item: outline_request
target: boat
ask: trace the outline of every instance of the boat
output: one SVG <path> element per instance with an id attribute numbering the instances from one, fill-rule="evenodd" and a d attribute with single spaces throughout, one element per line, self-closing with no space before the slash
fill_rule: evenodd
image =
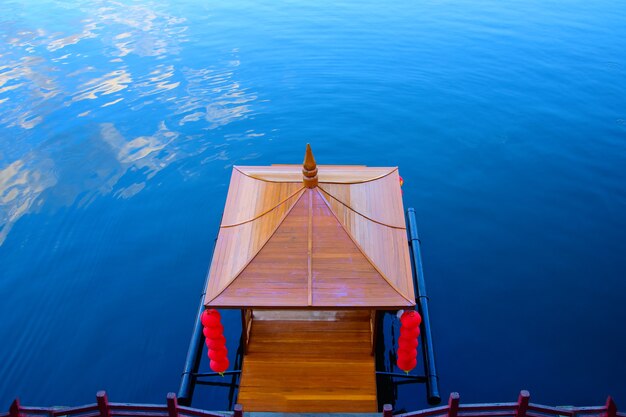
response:
<path id="1" fill-rule="evenodd" d="M 303 164 L 260 166 L 234 166 L 215 247 L 178 397 L 182 404 L 191 404 L 194 384 L 198 379 L 223 375 L 227 366 L 218 367 L 214 373 L 198 375 L 199 352 L 203 349 L 202 313 L 215 309 L 238 309 L 241 313 L 241 354 L 228 374 L 235 379 L 238 390 L 236 402 L 249 411 L 272 412 L 377 412 L 382 405 L 378 397 L 377 380 L 399 378 L 427 384 L 427 400 L 432 404 L 440 403 L 426 292 L 421 263 L 414 210 L 408 210 L 409 235 L 398 167 L 318 165 L 311 148 L 307 143 Z M 416 366 L 408 359 L 403 373 L 376 369 L 376 347 L 380 331 L 382 314 L 415 311 L 417 307 L 421 330 L 415 328 L 415 343 L 406 350 L 416 356 L 417 334 L 421 332 L 426 375 L 413 375 L 409 371 Z M 208 352 L 215 359 L 218 352 Z"/>

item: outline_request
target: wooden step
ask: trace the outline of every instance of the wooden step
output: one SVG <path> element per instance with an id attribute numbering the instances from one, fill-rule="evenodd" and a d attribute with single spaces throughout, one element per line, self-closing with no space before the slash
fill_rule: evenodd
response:
<path id="1" fill-rule="evenodd" d="M 347 311 L 337 315 L 339 321 L 329 321 L 327 313 L 319 315 L 324 320 L 271 320 L 271 315 L 266 315 L 263 320 L 253 320 L 248 352 L 244 359 L 238 400 L 248 412 L 279 412 L 372 413 L 377 411 L 376 384 L 374 358 L 371 354 L 369 314 L 357 311 L 352 315 Z"/>

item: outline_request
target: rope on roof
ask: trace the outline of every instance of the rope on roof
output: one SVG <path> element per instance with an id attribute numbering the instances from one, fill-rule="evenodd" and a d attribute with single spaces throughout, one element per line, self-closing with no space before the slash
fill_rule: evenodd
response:
<path id="1" fill-rule="evenodd" d="M 351 240 L 365 258 L 393 290 L 406 300 L 412 305 L 415 305 L 415 302 L 401 291 L 386 275 L 376 264 L 368 255 L 346 227 L 339 219 L 332 209 L 329 202 L 324 197 L 321 193 L 317 190 L 322 199 L 329 209 L 332 214 L 336 219 L 339 225 L 340 225 Z"/>
<path id="2" fill-rule="evenodd" d="M 239 226 L 253 221 L 258 219 L 269 213 L 277 208 L 295 196 L 306 188 L 303 186 L 290 195 L 273 207 L 250 219 L 240 222 L 232 224 L 226 225 L 221 225 L 220 228 L 227 228 Z"/>
<path id="3" fill-rule="evenodd" d="M 386 227 L 397 229 L 406 230 L 406 226 L 396 226 L 384 223 L 376 220 L 354 209 L 336 197 L 331 194 L 320 185 L 317 187 L 330 197 L 351 211 L 364 218 L 368 220 Z"/>

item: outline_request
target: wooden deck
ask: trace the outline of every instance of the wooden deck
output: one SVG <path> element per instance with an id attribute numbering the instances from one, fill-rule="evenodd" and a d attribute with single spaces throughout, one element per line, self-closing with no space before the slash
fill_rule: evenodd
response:
<path id="1" fill-rule="evenodd" d="M 281 313 L 271 312 L 264 313 L 255 311 L 255 318 L 252 325 L 247 355 L 244 357 L 241 383 L 238 399 L 246 411 L 303 412 L 377 412 L 375 365 L 371 350 L 370 311 L 353 310 L 338 312 L 317 312 L 306 317 L 304 312 L 285 313 L 281 318 Z"/>

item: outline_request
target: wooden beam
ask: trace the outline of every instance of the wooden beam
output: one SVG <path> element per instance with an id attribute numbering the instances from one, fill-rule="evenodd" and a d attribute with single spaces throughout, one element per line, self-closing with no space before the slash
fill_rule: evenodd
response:
<path id="1" fill-rule="evenodd" d="M 311 191 L 307 191 L 308 195 L 308 225 L 308 267 L 308 305 L 312 307 L 312 258 L 313 236 L 313 200 L 311 195 Z"/>

